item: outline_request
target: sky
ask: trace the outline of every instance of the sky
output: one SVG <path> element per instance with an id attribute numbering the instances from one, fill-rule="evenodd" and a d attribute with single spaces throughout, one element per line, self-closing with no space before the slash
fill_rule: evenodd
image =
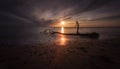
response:
<path id="1" fill-rule="evenodd" d="M 120 0 L 0 0 L 0 27 L 19 27 L 23 26 L 27 27 L 36 26 L 48 26 L 59 27 L 61 21 L 65 21 L 66 22 L 65 26 L 68 27 L 74 27 L 75 23 L 75 21 L 77 21 L 79 22 L 81 27 L 120 27 L 120 7 L 119 9 L 120 4 Z"/>

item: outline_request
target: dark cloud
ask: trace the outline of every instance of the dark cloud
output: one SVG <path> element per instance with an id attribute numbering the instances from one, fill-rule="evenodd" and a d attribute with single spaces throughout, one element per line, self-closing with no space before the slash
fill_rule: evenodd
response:
<path id="1" fill-rule="evenodd" d="M 8 13 L 12 15 L 14 15 L 17 17 L 9 16 L 13 18 L 19 17 L 17 18 L 23 19 L 23 21 L 26 20 L 29 22 L 33 23 L 37 23 L 41 25 L 45 25 L 44 23 L 48 24 L 58 20 L 59 19 L 67 20 L 68 19 L 75 19 L 76 17 L 80 18 L 78 17 L 85 17 L 83 16 L 88 15 L 84 13 L 91 12 L 92 12 L 92 11 L 98 14 L 99 15 L 101 15 L 103 13 L 112 13 L 108 15 L 111 15 L 115 13 L 120 13 L 116 11 L 120 10 L 118 9 L 115 10 L 116 6 L 119 6 L 120 1 L 116 0 L 1 0 L 0 3 L 0 11 L 5 12 L 4 14 Z M 1 17 L 0 21 L 3 22 L 5 18 L 5 16 L 3 17 Z M 100 10 L 96 12 L 94 11 L 100 9 L 102 7 L 106 8 L 101 10 Z M 89 15 L 93 15 L 91 16 L 97 15 L 93 13 L 89 13 Z M 12 20 L 7 17 L 8 21 Z M 107 10 L 105 9 L 109 9 L 107 8 L 113 8 L 109 10 Z M 86 18 L 89 18 L 89 16 L 86 16 Z M 81 14 L 85 14 L 86 15 L 81 15 Z"/>
<path id="2" fill-rule="evenodd" d="M 75 15 L 77 13 L 78 14 L 82 13 L 93 10 L 98 9 L 100 8 L 98 7 L 101 7 L 107 4 L 113 0 L 91 0 L 87 5 L 86 7 L 81 10 L 77 10 L 80 9 L 79 5 L 78 5 L 76 10 L 78 11 L 76 13 L 75 11 Z"/>
<path id="3" fill-rule="evenodd" d="M 100 21 L 106 20 L 104 21 L 108 20 L 111 21 L 116 20 L 114 21 L 119 20 L 120 20 L 120 15 L 115 15 L 117 16 L 111 16 L 107 17 L 97 18 L 90 21 L 95 21 L 102 20 Z"/>

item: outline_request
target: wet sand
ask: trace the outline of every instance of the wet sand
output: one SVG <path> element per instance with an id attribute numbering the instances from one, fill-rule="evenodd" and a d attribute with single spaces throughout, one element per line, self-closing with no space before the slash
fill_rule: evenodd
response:
<path id="1" fill-rule="evenodd" d="M 40 43 L 31 45 L 17 46 L 11 46 L 9 45 L 5 46 L 1 45 L 0 48 L 0 69 L 120 69 L 120 39 L 102 40 L 96 40 L 92 39 L 86 40 L 80 40 L 78 39 L 73 41 L 68 41 L 67 44 L 63 45 L 59 45 L 59 42 L 58 42 Z"/>

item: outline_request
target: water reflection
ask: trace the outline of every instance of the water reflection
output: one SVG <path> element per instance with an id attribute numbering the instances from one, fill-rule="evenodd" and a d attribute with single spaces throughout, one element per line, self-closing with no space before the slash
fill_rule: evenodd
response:
<path id="1" fill-rule="evenodd" d="M 61 33 L 64 33 L 64 27 L 61 27 Z"/>
<path id="2" fill-rule="evenodd" d="M 60 40 L 60 45 L 66 45 L 66 37 L 63 35 L 61 35 Z"/>

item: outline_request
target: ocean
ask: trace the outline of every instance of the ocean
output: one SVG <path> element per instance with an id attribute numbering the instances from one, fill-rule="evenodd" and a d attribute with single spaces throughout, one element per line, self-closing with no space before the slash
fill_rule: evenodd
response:
<path id="1" fill-rule="evenodd" d="M 61 35 L 52 35 L 48 33 L 44 33 L 44 30 L 49 29 L 46 27 L 29 27 L 25 28 L 27 27 L 20 28 L 22 27 L 18 28 L 20 27 L 16 28 L 12 27 L 13 28 L 2 28 L 0 32 L 0 44 L 10 45 L 14 44 L 17 45 L 15 44 L 20 45 L 28 44 L 41 43 L 46 43 L 58 41 L 61 37 L 64 41 L 64 39 L 65 38 L 70 41 L 77 39 L 86 39 L 88 38 L 83 38 L 76 36 L 63 36 L 65 37 L 63 39 Z M 120 36 L 120 28 L 80 28 L 79 32 L 82 33 L 87 33 L 96 32 L 100 34 L 100 38 L 99 36 L 98 40 L 103 40 L 110 39 L 119 38 Z M 76 28 L 64 28 L 64 33 L 76 33 Z M 56 31 L 61 32 L 61 28 L 48 28 L 53 30 Z"/>

